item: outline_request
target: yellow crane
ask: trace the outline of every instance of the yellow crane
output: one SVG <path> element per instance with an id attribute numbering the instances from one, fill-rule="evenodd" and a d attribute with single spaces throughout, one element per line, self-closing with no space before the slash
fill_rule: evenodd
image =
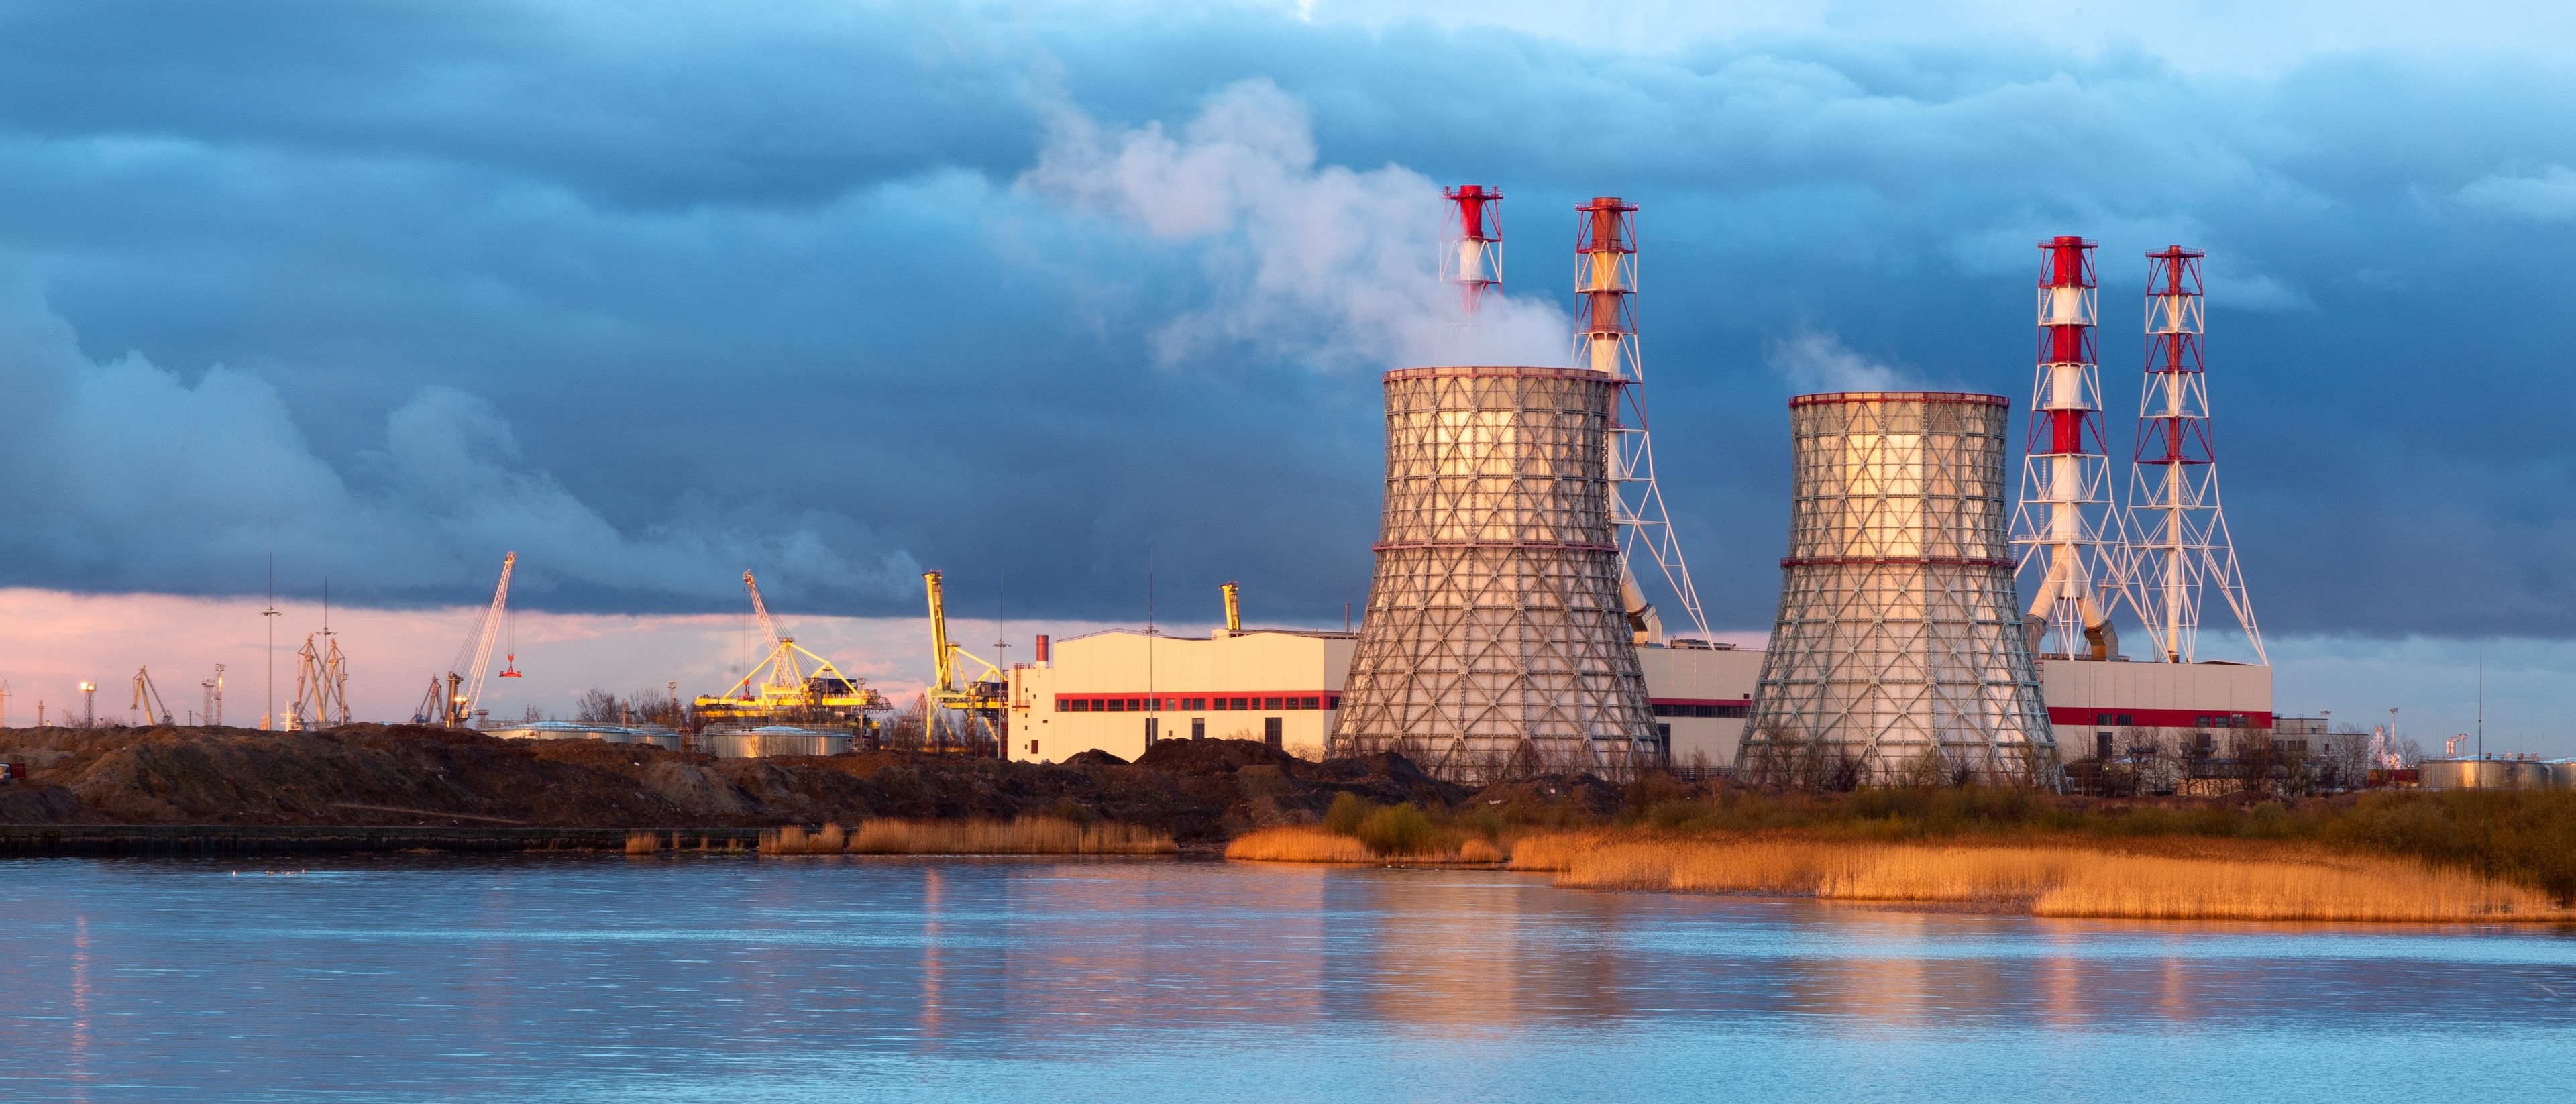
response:
<path id="1" fill-rule="evenodd" d="M 709 722 L 775 723 L 788 722 L 866 725 L 865 713 L 891 708 L 881 693 L 865 688 L 864 681 L 844 675 L 829 660 L 797 644 L 795 637 L 782 634 L 767 608 L 751 571 L 742 576 L 758 623 L 770 649 L 766 658 L 720 695 L 698 697 L 693 705 L 700 719 Z"/>
<path id="2" fill-rule="evenodd" d="M 933 647 L 935 680 L 927 695 L 933 708 L 925 721 L 935 730 L 926 734 L 935 750 L 969 750 L 948 748 L 935 738 L 939 709 L 957 710 L 985 723 L 990 730 L 997 749 L 1003 736 L 1000 730 L 1008 703 L 1007 679 L 997 666 L 969 652 L 949 639 L 945 622 L 942 573 L 934 569 L 924 574 Z M 958 656 L 974 661 L 983 668 L 983 676 L 961 688 L 958 684 Z"/>
<path id="3" fill-rule="evenodd" d="M 143 725 L 159 724 L 164 726 L 174 724 L 174 718 L 149 678 L 148 668 L 139 668 L 133 680 L 133 700 L 132 709 L 143 714 Z"/>
<path id="4" fill-rule="evenodd" d="M 1224 608 L 1226 629 L 1231 633 L 1241 631 L 1241 622 L 1239 600 L 1241 585 L 1237 582 L 1230 581 L 1223 584 L 1221 588 Z"/>

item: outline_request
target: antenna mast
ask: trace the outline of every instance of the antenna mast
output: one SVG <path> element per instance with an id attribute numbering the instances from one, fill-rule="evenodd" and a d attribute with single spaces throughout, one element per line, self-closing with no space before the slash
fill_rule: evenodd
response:
<path id="1" fill-rule="evenodd" d="M 2110 496 L 2095 348 L 2098 294 L 2090 253 L 2096 245 L 2073 235 L 2039 243 L 2044 258 L 2037 291 L 2039 347 L 2019 507 L 2015 513 L 2013 543 L 2021 547 L 2018 571 L 2040 573 L 2024 623 L 2032 651 L 2045 656 L 2107 660 L 2119 656 L 2116 632 L 2109 619 L 2109 595 L 2120 594 L 2119 518 Z"/>
<path id="2" fill-rule="evenodd" d="M 2203 252 L 2175 246 L 2146 255 L 2150 263 L 2145 299 L 2146 359 L 2126 530 L 2130 533 L 2127 595 L 2146 627 L 2161 662 L 2194 663 L 2203 587 L 2214 584 L 2224 596 L 2258 662 L 2269 664 L 2221 507 L 2201 345 L 2204 328 L 2204 301 L 2200 267 Z"/>
<path id="3" fill-rule="evenodd" d="M 1640 554 L 1658 567 L 1694 631 L 1703 640 L 1711 635 L 1655 479 L 1632 298 L 1638 287 L 1637 239 L 1633 220 L 1637 206 L 1615 197 L 1596 197 L 1575 209 L 1579 212 L 1575 290 L 1584 303 L 1574 344 L 1574 362 L 1616 379 L 1617 406 L 1608 435 L 1608 471 L 1621 556 L 1623 601 L 1637 643 L 1662 644 L 1662 621 L 1636 584 Z"/>

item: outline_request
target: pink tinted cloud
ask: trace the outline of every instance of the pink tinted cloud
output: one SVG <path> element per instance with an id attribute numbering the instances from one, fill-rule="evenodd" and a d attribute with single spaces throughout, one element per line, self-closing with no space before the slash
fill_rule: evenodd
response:
<path id="1" fill-rule="evenodd" d="M 224 663 L 226 723 L 257 726 L 269 691 L 263 602 L 258 599 L 207 599 L 145 594 L 88 595 L 27 588 L 0 588 L 0 616 L 11 629 L 0 637 L 0 676 L 9 682 L 2 724 L 32 724 L 40 701 L 56 723 L 80 708 L 79 682 L 97 683 L 97 715 L 101 721 L 129 721 L 136 669 L 146 667 L 167 708 L 183 723 L 204 709 L 201 685 Z M 747 611 L 739 615 L 626 616 L 513 613 L 492 660 L 494 675 L 512 653 L 522 679 L 488 678 L 482 704 L 496 717 L 518 718 L 532 705 L 543 715 L 570 716 L 576 696 L 588 689 L 661 692 L 673 682 L 683 697 L 720 692 L 765 653 L 763 642 Z M 479 622 L 483 609 L 388 610 L 333 607 L 328 620 L 345 656 L 351 708 L 356 720 L 408 720 L 423 697 L 433 674 L 447 672 Z M 779 618 L 783 631 L 901 704 L 920 692 L 930 676 L 926 618 L 850 618 L 800 615 Z M 275 710 L 282 715 L 294 699 L 297 649 L 323 625 L 319 603 L 279 601 L 275 620 Z M 1090 623 L 1011 623 L 1012 646 L 996 656 L 992 619 L 952 619 L 952 634 L 974 652 L 1005 663 L 1028 660 L 1030 634 L 1070 635 L 1106 627 Z"/>

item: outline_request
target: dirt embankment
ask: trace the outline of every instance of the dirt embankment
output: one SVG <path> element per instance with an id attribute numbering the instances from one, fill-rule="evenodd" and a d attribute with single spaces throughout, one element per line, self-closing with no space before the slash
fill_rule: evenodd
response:
<path id="1" fill-rule="evenodd" d="M 1041 765 L 880 753 L 746 760 L 583 741 L 510 741 L 434 727 L 361 725 L 321 732 L 284 733 L 232 728 L 0 729 L 0 760 L 27 763 L 32 777 L 0 789 L 0 824 L 394 825 L 525 825 L 598 828 L 753 827 L 877 818 L 946 819 L 1045 815 L 1146 824 L 1184 840 L 1227 837 L 1256 827 L 1315 822 L 1339 792 L 1382 803 L 1456 804 L 1469 792 L 1429 778 L 1399 755 L 1309 763 L 1247 740 L 1165 741 L 1133 765 L 1098 756 L 1070 765 Z"/>

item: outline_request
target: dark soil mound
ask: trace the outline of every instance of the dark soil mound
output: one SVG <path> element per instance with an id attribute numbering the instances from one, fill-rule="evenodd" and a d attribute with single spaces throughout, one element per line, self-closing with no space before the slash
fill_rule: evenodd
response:
<path id="1" fill-rule="evenodd" d="M 1064 765 L 1076 767 L 1097 766 L 1127 766 L 1129 761 L 1101 749 L 1087 749 L 1068 758 Z"/>
<path id="2" fill-rule="evenodd" d="M 1136 765 L 1174 773 L 1231 773 L 1244 767 L 1259 764 L 1288 767 L 1302 762 L 1282 751 L 1257 741 L 1233 739 L 1158 740 L 1136 761 Z"/>
<path id="3" fill-rule="evenodd" d="M 1467 788 L 1430 777 L 1407 757 L 1395 752 L 1384 752 L 1371 755 L 1330 759 L 1308 766 L 1303 773 L 1310 779 L 1334 783 L 1379 803 L 1410 801 L 1422 806 L 1452 806 L 1470 795 Z"/>

